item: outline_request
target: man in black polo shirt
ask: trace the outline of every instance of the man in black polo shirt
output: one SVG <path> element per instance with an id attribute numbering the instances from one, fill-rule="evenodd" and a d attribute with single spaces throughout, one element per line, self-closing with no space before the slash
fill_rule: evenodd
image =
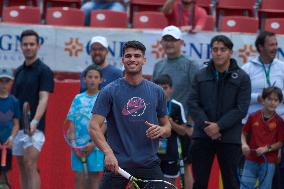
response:
<path id="1" fill-rule="evenodd" d="M 21 47 L 25 60 L 23 64 L 16 69 L 14 84 L 11 92 L 19 99 L 21 109 L 25 101 L 29 102 L 31 110 L 31 118 L 30 129 L 32 134 L 32 138 L 23 132 L 23 125 L 20 123 L 20 130 L 14 140 L 13 154 L 17 156 L 21 179 L 21 189 L 40 189 L 40 177 L 37 168 L 37 162 L 43 143 L 44 145 L 45 137 L 43 132 L 45 125 L 45 114 L 48 101 L 49 93 L 53 92 L 54 84 L 53 77 L 53 73 L 50 68 L 46 65 L 37 57 L 37 53 L 40 47 L 39 40 L 39 36 L 34 30 L 26 30 L 22 32 L 20 39 L 21 41 Z"/>

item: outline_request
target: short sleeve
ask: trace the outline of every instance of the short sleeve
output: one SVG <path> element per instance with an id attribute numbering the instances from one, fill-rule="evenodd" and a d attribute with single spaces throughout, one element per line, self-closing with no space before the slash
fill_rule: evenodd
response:
<path id="1" fill-rule="evenodd" d="M 40 89 L 38 90 L 42 91 L 53 92 L 54 87 L 54 83 L 53 72 L 47 67 L 45 68 L 41 71 L 40 80 Z"/>
<path id="2" fill-rule="evenodd" d="M 177 123 L 182 124 L 186 124 L 187 122 L 184 109 L 182 104 L 179 104 L 179 121 L 178 119 L 179 122 Z"/>
<path id="3" fill-rule="evenodd" d="M 107 117 L 111 109 L 112 105 L 112 98 L 110 94 L 109 88 L 103 88 L 105 89 L 101 90 L 97 98 L 94 106 L 92 112 L 93 114 L 97 114 L 103 116 L 103 117 Z"/>
<path id="4" fill-rule="evenodd" d="M 157 111 L 157 115 L 158 117 L 162 117 L 168 114 L 167 109 L 166 102 L 166 98 L 164 92 L 163 93 L 162 89 L 158 89 L 158 100 Z"/>
<path id="5" fill-rule="evenodd" d="M 247 134 L 250 130 L 252 122 L 252 117 L 251 114 L 248 118 L 247 122 L 244 124 L 243 129 L 242 128 L 243 133 Z"/>

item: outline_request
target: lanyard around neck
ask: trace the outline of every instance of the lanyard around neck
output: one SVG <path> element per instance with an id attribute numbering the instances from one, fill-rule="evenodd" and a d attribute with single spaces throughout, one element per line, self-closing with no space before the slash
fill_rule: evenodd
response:
<path id="1" fill-rule="evenodd" d="M 266 80 L 267 85 L 270 86 L 271 86 L 270 78 L 269 75 L 270 77 L 270 72 L 272 63 L 269 64 L 267 70 L 265 64 L 262 62 L 260 58 L 259 59 L 259 60 L 261 63 L 265 74 Z"/>

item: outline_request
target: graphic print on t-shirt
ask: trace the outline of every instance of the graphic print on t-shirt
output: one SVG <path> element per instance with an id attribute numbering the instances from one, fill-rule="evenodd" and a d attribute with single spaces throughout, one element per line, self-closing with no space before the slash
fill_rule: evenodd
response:
<path id="1" fill-rule="evenodd" d="M 147 106 L 143 98 L 137 97 L 134 97 L 130 98 L 125 106 L 123 107 L 122 114 L 126 116 L 130 115 L 135 117 L 138 116 L 142 116 L 144 113 L 146 109 L 146 105 Z"/>

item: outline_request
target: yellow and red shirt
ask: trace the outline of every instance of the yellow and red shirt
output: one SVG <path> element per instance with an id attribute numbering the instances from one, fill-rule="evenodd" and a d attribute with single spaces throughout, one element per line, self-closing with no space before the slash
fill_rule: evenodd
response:
<path id="1" fill-rule="evenodd" d="M 256 149 L 263 146 L 271 145 L 277 142 L 282 141 L 284 140 L 284 122 L 282 118 L 276 113 L 270 118 L 268 120 L 264 120 L 263 114 L 261 110 L 251 114 L 248 119 L 247 123 L 246 123 L 243 128 L 243 132 L 244 134 L 248 134 L 250 135 L 248 143 L 250 149 Z M 278 150 L 266 153 L 266 156 L 269 163 L 275 163 L 277 162 L 277 158 Z M 260 157 L 257 157 L 255 153 L 251 153 L 250 155 L 245 158 L 248 160 L 254 161 L 258 162 L 262 161 Z"/>

